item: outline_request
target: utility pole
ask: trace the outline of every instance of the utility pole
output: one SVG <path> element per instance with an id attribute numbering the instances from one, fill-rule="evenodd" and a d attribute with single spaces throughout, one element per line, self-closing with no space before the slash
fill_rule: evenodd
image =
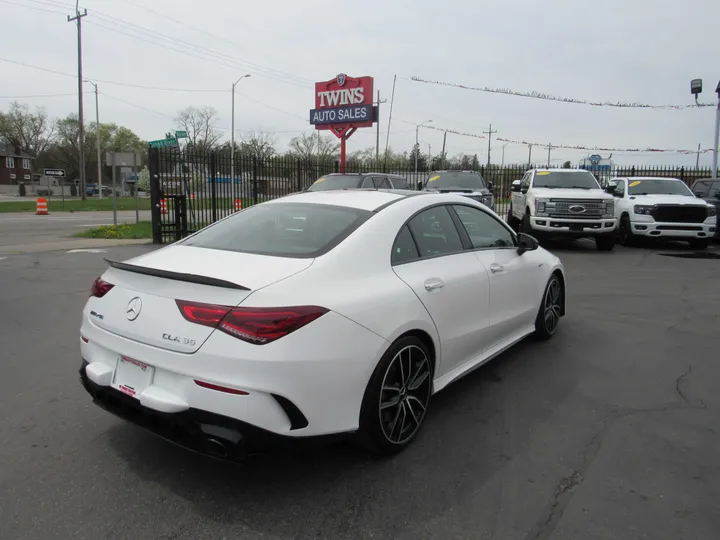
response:
<path id="1" fill-rule="evenodd" d="M 99 197 L 101 200 L 103 196 L 102 183 L 102 175 L 101 152 L 100 126 L 99 115 L 98 84 L 88 80 L 88 82 L 94 86 L 95 90 L 96 118 L 96 134 L 97 156 L 97 167 L 99 191 Z M 115 196 L 114 191 L 112 196 Z"/>
<path id="2" fill-rule="evenodd" d="M 380 103 L 386 103 L 388 100 L 382 100 L 381 102 L 380 96 L 380 92 L 378 89 L 377 94 L 377 101 L 376 101 L 378 116 L 375 120 L 376 124 L 376 164 L 379 164 L 379 155 L 380 133 L 379 110 Z"/>
<path id="3" fill-rule="evenodd" d="M 716 111 L 716 118 L 715 131 L 713 151 L 712 172 L 712 178 L 718 179 L 718 148 L 720 145 L 720 81 L 717 86 L 716 91 L 718 98 L 718 103 Z"/>
<path id="4" fill-rule="evenodd" d="M 86 8 L 82 14 L 79 11 L 79 0 L 76 0 L 75 17 L 66 16 L 68 22 L 76 21 L 77 29 L 78 67 L 78 117 L 79 125 L 79 171 L 81 196 L 82 200 L 86 200 L 85 171 L 84 144 L 83 94 L 82 61 L 82 37 L 81 22 L 82 18 L 88 14 Z"/>
<path id="5" fill-rule="evenodd" d="M 492 124 L 490 124 L 489 131 L 487 132 L 483 132 L 483 133 L 488 135 L 488 150 L 487 165 L 487 169 L 486 174 L 489 174 L 491 158 L 491 142 L 492 134 L 497 133 L 497 131 L 493 131 L 492 128 Z"/>
<path id="6" fill-rule="evenodd" d="M 532 162 L 531 158 L 532 152 L 532 144 L 529 144 L 529 153 L 528 164 L 528 168 L 531 168 L 532 166 Z"/>
<path id="7" fill-rule="evenodd" d="M 699 167 L 699 159 L 701 147 L 701 143 L 699 143 L 698 146 L 698 150 L 696 154 L 696 169 L 700 168 Z"/>
<path id="8" fill-rule="evenodd" d="M 384 171 L 387 160 L 387 157 L 389 141 L 389 137 L 392 117 L 392 113 L 394 101 L 394 97 L 396 82 L 396 75 L 394 75 L 393 82 L 393 86 L 390 105 L 389 114 L 388 126 L 387 130 L 385 151 L 384 160 Z"/>
<path id="9" fill-rule="evenodd" d="M 233 197 L 234 199 L 235 187 L 235 169 L 234 167 L 235 139 L 235 87 L 242 79 L 252 76 L 249 74 L 245 74 L 232 84 L 231 92 L 232 96 L 231 117 L 232 115 L 231 124 L 231 189 L 233 193 Z"/>
<path id="10" fill-rule="evenodd" d="M 550 165 L 550 160 L 552 145 L 550 142 L 548 145 L 548 153 L 547 166 L 549 169 Z"/>
<path id="11" fill-rule="evenodd" d="M 445 168 L 445 159 L 446 145 L 447 131 L 444 132 L 443 141 L 442 152 L 441 156 L 442 162 L 441 167 Z"/>

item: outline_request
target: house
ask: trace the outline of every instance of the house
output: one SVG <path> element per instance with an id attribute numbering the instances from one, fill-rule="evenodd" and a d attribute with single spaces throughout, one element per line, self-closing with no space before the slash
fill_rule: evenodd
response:
<path id="1" fill-rule="evenodd" d="M 0 143 L 0 186 L 17 185 L 22 182 L 31 183 L 32 179 L 31 166 L 32 156 L 25 152 L 8 144 Z"/>

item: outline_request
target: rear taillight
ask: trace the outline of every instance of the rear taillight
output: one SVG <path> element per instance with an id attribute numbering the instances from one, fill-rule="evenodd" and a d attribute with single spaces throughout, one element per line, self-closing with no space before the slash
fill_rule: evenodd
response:
<path id="1" fill-rule="evenodd" d="M 93 283 L 91 291 L 91 296 L 101 298 L 111 290 L 114 286 L 114 285 L 98 277 Z"/>
<path id="2" fill-rule="evenodd" d="M 281 338 L 299 329 L 320 317 L 330 310 L 317 306 L 304 306 L 273 308 L 233 307 L 189 302 L 178 300 L 176 302 L 184 318 L 190 322 L 216 328 L 232 336 L 252 344 L 263 345 Z"/>

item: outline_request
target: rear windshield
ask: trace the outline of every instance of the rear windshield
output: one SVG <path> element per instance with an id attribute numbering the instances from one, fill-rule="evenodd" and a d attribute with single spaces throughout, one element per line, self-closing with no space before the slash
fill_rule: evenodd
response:
<path id="1" fill-rule="evenodd" d="M 591 189 L 601 189 L 594 176 L 590 172 L 581 170 L 573 171 L 540 171 L 536 172 L 532 187 L 539 188 L 544 188 Z"/>
<path id="2" fill-rule="evenodd" d="M 199 232 L 179 243 L 185 245 L 213 249 L 292 258 L 312 258 L 322 255 L 335 247 L 372 215 L 370 211 L 340 206 L 302 203 L 269 203 L 250 207 Z"/>
<path id="3" fill-rule="evenodd" d="M 467 171 L 448 171 L 446 172 L 435 172 L 430 175 L 425 185 L 425 189 L 444 189 L 481 190 L 486 187 L 485 182 L 480 173 Z"/>
<path id="4" fill-rule="evenodd" d="M 359 187 L 363 179 L 364 178 L 357 175 L 328 175 L 320 178 L 313 183 L 307 190 L 310 191 L 334 190 L 355 188 Z"/>

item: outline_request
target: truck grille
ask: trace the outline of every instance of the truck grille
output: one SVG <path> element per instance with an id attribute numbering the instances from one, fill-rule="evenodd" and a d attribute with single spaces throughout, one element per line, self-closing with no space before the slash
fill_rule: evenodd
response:
<path id="1" fill-rule="evenodd" d="M 550 199 L 555 205 L 554 211 L 549 216 L 556 217 L 580 219 L 597 219 L 601 218 L 605 210 L 606 206 L 604 202 L 598 202 L 597 200 L 565 199 Z"/>
<path id="2" fill-rule="evenodd" d="M 657 205 L 652 214 L 656 222 L 677 223 L 703 223 L 707 217 L 707 211 L 705 207 L 697 205 Z"/>

